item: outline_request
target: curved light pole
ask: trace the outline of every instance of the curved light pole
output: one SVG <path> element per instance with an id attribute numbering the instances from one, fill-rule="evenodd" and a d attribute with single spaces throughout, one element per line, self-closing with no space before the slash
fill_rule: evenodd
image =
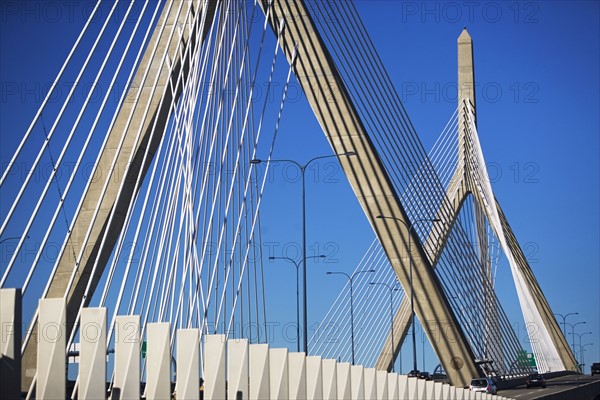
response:
<path id="1" fill-rule="evenodd" d="M 372 273 L 376 271 L 372 269 L 370 270 L 358 271 L 353 273 L 352 275 L 348 275 L 347 273 L 334 271 L 329 271 L 325 273 L 329 275 L 334 274 L 338 274 L 346 276 L 349 281 L 350 287 L 350 295 L 351 317 L 351 349 L 352 365 L 355 365 L 354 337 L 354 329 L 353 306 L 353 280 L 356 275 L 363 273 Z"/>
<path id="2" fill-rule="evenodd" d="M 589 332 L 585 332 L 580 334 L 579 333 L 575 333 L 575 335 L 577 335 L 579 339 L 579 344 L 581 347 L 582 342 L 582 338 L 583 336 L 588 334 L 592 334 L 592 333 L 590 330 Z"/>
<path id="3" fill-rule="evenodd" d="M 370 285 L 378 285 L 385 286 L 389 290 L 390 296 L 390 313 L 391 335 L 392 367 L 392 371 L 390 372 L 395 372 L 395 348 L 394 333 L 393 310 L 393 292 L 399 289 L 395 286 L 393 287 L 386 283 L 382 282 L 370 282 Z"/>
<path id="4" fill-rule="evenodd" d="M 585 364 L 584 361 L 584 355 L 585 347 L 593 345 L 595 343 L 589 342 L 591 343 L 587 343 L 584 345 L 580 345 L 580 350 L 581 364 L 580 364 L 582 367 L 581 372 L 585 374 L 584 369 Z"/>
<path id="5" fill-rule="evenodd" d="M 305 164 L 301 164 L 294 160 L 288 159 L 267 159 L 269 160 L 253 159 L 249 163 L 255 165 L 264 162 L 268 163 L 273 162 L 288 162 L 297 166 L 301 172 L 302 194 L 302 251 L 303 273 L 303 336 L 304 352 L 308 355 L 307 339 L 308 335 L 307 312 L 307 280 L 306 257 L 306 207 L 305 184 L 305 172 L 307 167 L 314 161 L 320 159 L 344 156 L 352 156 L 356 155 L 356 152 L 352 151 L 339 154 L 335 154 L 315 157 L 309 160 Z"/>
<path id="6" fill-rule="evenodd" d="M 585 332 L 580 334 L 576 333 L 574 334 L 577 335 L 579 339 L 579 344 L 581 350 L 582 341 L 582 337 L 588 334 L 592 334 L 592 332 L 590 330 L 589 332 Z M 580 349 L 580 362 L 583 363 L 583 353 Z M 582 372 L 583 374 L 583 370 L 582 368 Z"/>
<path id="7" fill-rule="evenodd" d="M 574 337 L 575 339 L 575 334 L 574 330 L 577 325 L 582 324 L 586 324 L 586 322 L 585 321 L 581 321 L 573 324 L 569 323 L 566 324 L 572 327 L 572 343 L 573 351 L 575 351 L 575 342 Z"/>
<path id="8" fill-rule="evenodd" d="M 568 313 L 564 315 L 559 313 L 555 313 L 554 315 L 556 316 L 560 316 L 562 318 L 563 322 L 563 333 L 566 339 L 567 334 L 566 329 L 566 318 L 571 315 L 578 315 L 578 312 L 571 312 L 573 313 Z"/>
<path id="9" fill-rule="evenodd" d="M 413 358 L 413 370 L 416 374 L 417 368 L 416 339 L 415 335 L 414 306 L 413 272 L 412 263 L 411 241 L 412 233 L 416 224 L 424 222 L 442 222 L 442 220 L 438 218 L 425 218 L 417 219 L 408 226 L 404 220 L 394 217 L 378 215 L 375 218 L 382 219 L 391 219 L 402 223 L 408 229 L 408 242 L 409 264 L 409 279 L 410 293 L 412 336 Z"/>
<path id="10" fill-rule="evenodd" d="M 271 256 L 268 260 L 275 260 L 277 259 L 286 260 L 294 264 L 296 268 L 296 322 L 297 344 L 297 351 L 300 352 L 300 329 L 299 314 L 300 316 L 299 307 L 299 266 L 301 261 L 297 262 L 293 259 L 289 257 L 281 257 Z M 306 258 L 310 258 L 308 259 L 315 258 L 325 258 L 325 255 L 319 255 L 317 256 L 310 256 Z"/>

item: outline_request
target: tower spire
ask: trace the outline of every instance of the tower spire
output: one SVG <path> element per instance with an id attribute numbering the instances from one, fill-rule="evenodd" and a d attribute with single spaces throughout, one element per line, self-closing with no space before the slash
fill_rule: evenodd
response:
<path id="1" fill-rule="evenodd" d="M 459 104 L 462 104 L 463 99 L 468 99 L 475 109 L 475 80 L 474 73 L 473 50 L 473 42 L 471 37 L 465 27 L 459 36 L 457 41 L 458 55 L 458 96 Z"/>

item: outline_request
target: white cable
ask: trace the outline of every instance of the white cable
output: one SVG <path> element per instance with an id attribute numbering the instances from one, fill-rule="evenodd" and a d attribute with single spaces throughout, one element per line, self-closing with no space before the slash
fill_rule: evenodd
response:
<path id="1" fill-rule="evenodd" d="M 59 122 L 77 87 L 81 77 L 85 71 L 90 60 L 98 44 L 111 17 L 120 0 L 116 0 L 96 39 L 77 76 L 67 96 L 52 127 L 36 157 L 31 168 L 33 170 L 37 168 L 40 160 L 54 133 Z M 0 228 L 0 236 L 2 236 L 3 232 L 11 218 L 16 206 L 20 201 L 22 195 L 34 174 L 28 174 L 19 191 Z"/>
<path id="2" fill-rule="evenodd" d="M 86 22 L 75 43 L 72 47 L 47 94 L 39 108 L 31 123 L 11 159 L 6 170 L 5 170 L 0 179 L 0 187 L 1 187 L 12 167 L 13 166 L 38 119 L 41 115 L 46 105 L 53 94 L 56 86 L 60 80 L 64 71 L 69 63 L 81 40 L 88 28 L 92 20 L 96 17 L 96 13 L 102 0 L 98 0 L 94 8 L 90 14 Z"/>

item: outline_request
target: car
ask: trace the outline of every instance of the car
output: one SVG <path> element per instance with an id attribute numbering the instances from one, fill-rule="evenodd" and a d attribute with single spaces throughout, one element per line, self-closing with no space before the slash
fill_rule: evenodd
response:
<path id="1" fill-rule="evenodd" d="M 420 371 L 418 370 L 411 370 L 408 374 L 407 376 L 410 377 L 414 377 L 419 378 L 420 374 Z"/>
<path id="2" fill-rule="evenodd" d="M 429 372 L 423 371 L 419 374 L 419 377 L 420 379 L 431 380 L 431 376 L 430 376 Z"/>
<path id="3" fill-rule="evenodd" d="M 475 378 L 471 380 L 469 388 L 470 391 L 475 392 L 481 392 L 489 394 L 496 395 L 497 393 L 497 388 L 494 382 L 489 378 Z"/>
<path id="4" fill-rule="evenodd" d="M 600 374 L 600 363 L 593 363 L 591 367 L 591 375 L 593 375 Z"/>
<path id="5" fill-rule="evenodd" d="M 546 386 L 546 381 L 543 375 L 538 373 L 533 373 L 535 374 L 530 374 L 526 379 L 526 387 L 529 388 L 535 386 L 539 386 L 543 388 L 547 387 Z"/>

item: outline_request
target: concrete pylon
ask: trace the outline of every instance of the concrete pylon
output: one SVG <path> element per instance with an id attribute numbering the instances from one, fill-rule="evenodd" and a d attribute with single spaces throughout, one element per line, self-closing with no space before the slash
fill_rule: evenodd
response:
<path id="1" fill-rule="evenodd" d="M 475 106 L 475 82 L 473 48 L 473 41 L 466 28 L 464 28 L 457 40 L 458 78 L 457 84 L 459 105 L 466 101 Z M 462 202 L 470 192 L 466 189 L 471 186 L 464 181 L 471 175 L 463 173 L 468 165 L 469 152 L 465 151 L 467 143 L 464 138 L 466 124 L 465 113 L 459 112 L 458 116 L 459 132 L 459 152 L 457 169 L 446 192 L 451 193 L 458 193 L 453 198 L 460 198 L 460 203 L 454 204 L 454 215 L 451 224 L 445 224 L 446 228 L 453 226 Z M 394 317 L 394 329 L 395 335 L 393 347 L 396 351 L 392 358 L 384 349 L 390 349 L 391 335 L 388 335 L 381 352 L 375 365 L 377 369 L 391 371 L 392 365 L 407 334 L 410 326 L 410 301 L 405 295 Z M 434 243 L 440 243 L 438 248 L 428 248 L 436 261 L 443 250 L 443 245 L 450 230 L 449 228 L 444 239 Z"/>
<path id="2" fill-rule="evenodd" d="M 138 174 L 145 176 L 162 136 L 172 104 L 177 101 L 182 91 L 181 82 L 177 87 L 177 78 L 181 71 L 184 81 L 187 76 L 189 58 L 177 56 L 177 52 L 184 53 L 187 48 L 193 48 L 198 40 L 203 40 L 212 24 L 217 1 L 185 0 L 166 2 L 127 94 L 126 100 L 120 109 L 113 128 L 108 134 L 107 143 L 92 174 L 92 182 L 84 196 L 81 210 L 75 218 L 73 229 L 67 238 L 67 244 L 59 257 L 58 268 L 50 284 L 46 298 L 67 297 L 67 337 L 70 333 L 80 307 L 87 305 L 108 261 L 123 226 L 128 207 L 133 197 Z M 31 335 L 26 345 L 22 361 L 22 390 L 27 391 L 36 372 L 36 347 L 38 328 L 36 324 L 30 327 Z M 186 17 L 206 11 L 206 23 L 200 39 L 188 33 L 197 31 Z M 77 273 L 69 291 L 67 285 L 75 268 Z M 89 281 L 91 290 L 90 296 L 84 300 L 84 294 Z M 174 63 L 171 75 L 166 60 L 167 56 Z M 72 256 L 84 254 L 78 264 Z M 106 231 L 106 240 L 102 248 L 100 244 Z M 135 143 L 137 132 L 141 131 L 139 142 Z M 97 269 L 92 271 L 97 257 L 99 261 Z M 114 217 L 109 224 L 110 214 L 115 209 Z M 94 219 L 94 212 L 99 208 L 98 214 Z M 146 151 L 149 155 L 143 163 Z M 88 230 L 92 233 L 86 240 Z M 130 157 L 134 162 L 128 164 Z M 178 31 L 181 27 L 181 39 Z M 119 148 L 121 140 L 124 144 Z M 185 60 L 182 66 L 181 58 Z"/>
<path id="3" fill-rule="evenodd" d="M 275 0 L 270 7 L 269 22 L 274 31 L 278 33 L 280 20 L 285 21 L 286 25 L 281 36 L 280 44 L 333 150 L 337 154 L 352 151 L 356 152 L 356 156 L 340 158 L 341 165 L 358 200 L 378 237 L 403 288 L 409 289 L 409 264 L 405 256 L 409 241 L 409 234 L 403 223 L 408 223 L 408 218 L 391 181 L 341 78 L 303 1 L 299 0 Z M 435 339 L 430 341 L 446 370 L 452 370 L 451 381 L 457 385 L 466 385 L 477 371 L 470 347 L 451 310 L 423 247 L 413 246 L 413 269 L 415 278 L 412 286 L 415 296 L 415 313 L 424 326 L 428 336 L 437 333 Z M 260 4 L 265 12 L 271 1 L 261 0 Z M 395 219 L 377 219 L 378 215 L 393 215 Z M 416 233 L 412 232 L 411 243 L 419 243 Z"/>

